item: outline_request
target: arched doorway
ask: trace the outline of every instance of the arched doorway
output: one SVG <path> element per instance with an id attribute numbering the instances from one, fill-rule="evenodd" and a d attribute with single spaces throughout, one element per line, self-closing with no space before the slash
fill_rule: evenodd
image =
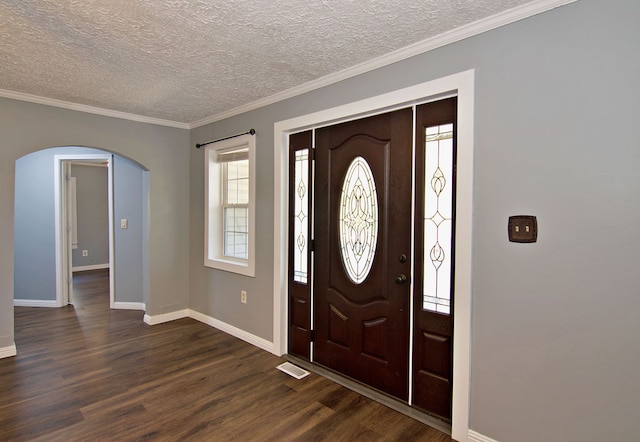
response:
<path id="1" fill-rule="evenodd" d="M 142 165 L 123 157 L 104 150 L 82 147 L 70 146 L 45 149 L 25 155 L 16 161 L 14 231 L 14 305 L 56 307 L 68 304 L 69 274 L 72 270 L 72 247 L 63 247 L 72 234 L 65 226 L 70 204 L 66 183 L 69 174 L 64 171 L 74 164 L 99 164 L 106 161 L 109 172 L 108 189 L 109 195 L 109 251 L 94 263 L 98 267 L 106 265 L 110 268 L 111 280 L 110 308 L 144 310 L 148 299 L 146 278 L 148 265 L 146 252 L 148 231 L 148 172 Z M 78 243 L 79 251 L 101 255 L 97 245 L 93 251 Z M 126 228 L 120 228 L 122 219 Z"/>

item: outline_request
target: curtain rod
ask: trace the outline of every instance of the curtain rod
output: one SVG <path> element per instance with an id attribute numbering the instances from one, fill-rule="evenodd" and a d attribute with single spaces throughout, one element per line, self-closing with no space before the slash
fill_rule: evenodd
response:
<path id="1" fill-rule="evenodd" d="M 237 137 L 248 134 L 253 135 L 257 132 L 253 128 L 246 132 L 233 135 L 210 141 L 203 143 L 195 144 L 196 148 L 200 148 L 209 144 L 215 143 L 221 141 Z"/>

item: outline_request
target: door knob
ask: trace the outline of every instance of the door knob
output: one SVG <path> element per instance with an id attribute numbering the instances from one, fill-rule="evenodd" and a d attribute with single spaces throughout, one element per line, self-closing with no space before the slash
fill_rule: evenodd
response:
<path id="1" fill-rule="evenodd" d="M 406 275 L 402 274 L 400 274 L 396 276 L 395 279 L 396 284 L 402 285 L 403 284 L 407 281 L 407 279 Z"/>
<path id="2" fill-rule="evenodd" d="M 398 258 L 398 261 L 401 263 L 406 263 L 408 259 L 406 255 L 405 254 L 401 254 Z"/>

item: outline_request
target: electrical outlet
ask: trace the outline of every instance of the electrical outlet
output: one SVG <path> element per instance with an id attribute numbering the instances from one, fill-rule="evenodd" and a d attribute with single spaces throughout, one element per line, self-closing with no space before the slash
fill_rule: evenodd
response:
<path id="1" fill-rule="evenodd" d="M 242 290 L 241 293 L 241 303 L 246 304 L 247 302 L 247 292 L 244 290 Z"/>
<path id="2" fill-rule="evenodd" d="M 82 250 L 82 255 L 83 257 L 87 257 L 88 255 L 88 250 Z"/>

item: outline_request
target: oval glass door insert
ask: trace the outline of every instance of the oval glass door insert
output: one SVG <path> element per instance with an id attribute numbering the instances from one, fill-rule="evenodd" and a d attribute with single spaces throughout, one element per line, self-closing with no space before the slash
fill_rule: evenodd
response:
<path id="1" fill-rule="evenodd" d="M 378 233 L 378 206 L 376 190 L 373 174 L 366 160 L 359 155 L 351 163 L 346 173 L 341 193 L 339 216 L 339 230 L 341 255 L 346 273 L 355 284 L 361 284 L 367 277 L 371 269 L 376 249 Z"/>

